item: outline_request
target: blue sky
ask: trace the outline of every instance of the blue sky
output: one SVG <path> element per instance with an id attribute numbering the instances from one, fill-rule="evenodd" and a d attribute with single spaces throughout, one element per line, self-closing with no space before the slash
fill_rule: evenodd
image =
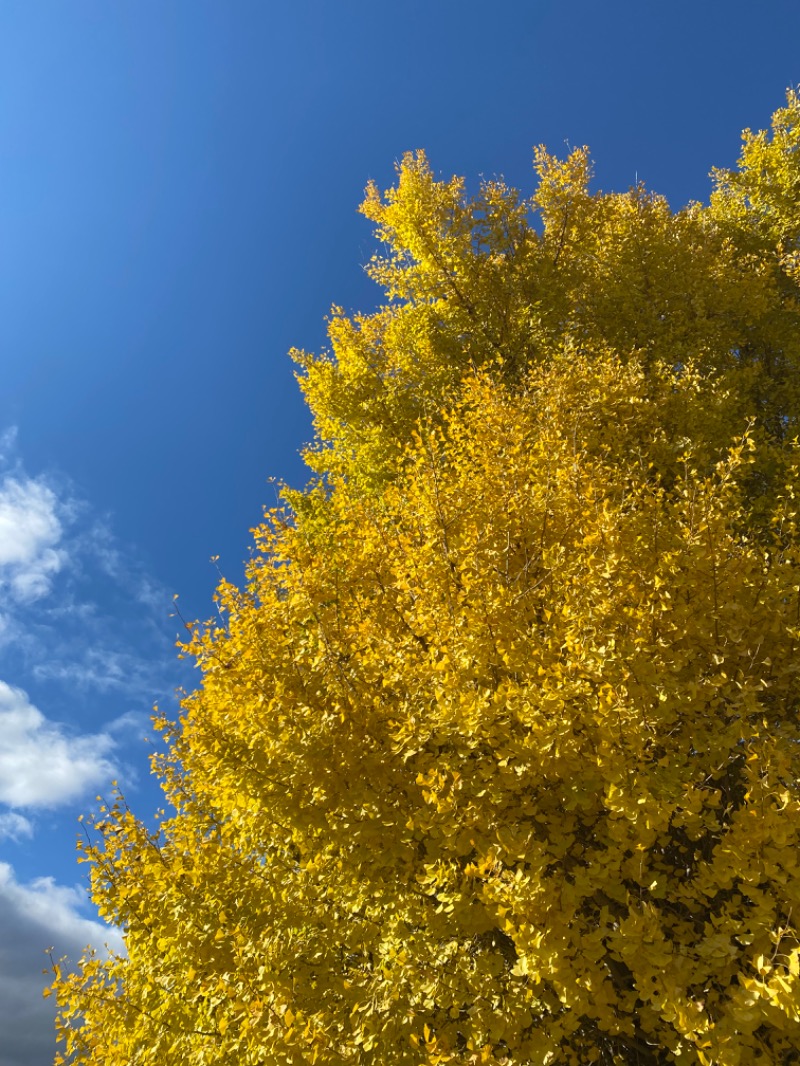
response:
<path id="1" fill-rule="evenodd" d="M 377 4 L 354 0 L 173 0 L 114 2 L 3 0 L 0 9 L 0 843 L 0 1066 L 42 1066 L 52 1058 L 51 1006 L 40 999 L 43 947 L 75 955 L 86 941 L 106 938 L 83 899 L 83 872 L 73 859 L 78 816 L 117 777 L 135 809 L 147 817 L 160 801 L 147 772 L 149 713 L 154 702 L 174 707 L 174 689 L 194 679 L 174 653 L 173 593 L 190 619 L 211 614 L 215 554 L 225 575 L 240 581 L 253 526 L 274 498 L 271 476 L 302 486 L 306 477 L 298 452 L 312 434 L 286 352 L 293 345 L 316 351 L 324 344 L 324 317 L 332 304 L 368 311 L 380 297 L 361 269 L 374 250 L 369 225 L 355 211 L 368 178 L 386 187 L 404 150 L 423 148 L 442 175 L 502 175 L 527 192 L 532 189 L 532 145 L 590 145 L 600 188 L 624 189 L 641 179 L 678 205 L 708 196 L 710 167 L 735 163 L 741 128 L 765 126 L 788 86 L 800 82 L 800 6 L 794 1 L 672 3 L 432 0 Z"/>

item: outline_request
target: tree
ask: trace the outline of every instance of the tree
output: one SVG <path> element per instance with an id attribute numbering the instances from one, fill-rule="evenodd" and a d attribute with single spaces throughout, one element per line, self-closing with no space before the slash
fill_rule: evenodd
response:
<path id="1" fill-rule="evenodd" d="M 376 1064 L 793 1063 L 800 1048 L 800 728 L 798 724 L 800 617 L 797 241 L 800 236 L 800 99 L 791 92 L 768 134 L 747 135 L 738 171 L 718 174 L 712 202 L 676 211 L 640 186 L 624 194 L 591 193 L 587 150 L 561 161 L 537 152 L 538 189 L 530 201 L 495 181 L 470 198 L 461 180 L 437 181 L 422 153 L 404 157 L 395 187 L 383 196 L 370 185 L 363 207 L 387 249 L 369 265 L 388 302 L 371 316 L 331 315 L 331 351 L 316 358 L 295 352 L 318 433 L 307 459 L 318 478 L 264 518 L 244 590 L 223 581 L 216 596 L 224 623 L 195 626 L 183 650 L 197 659 L 203 679 L 177 723 L 158 721 L 169 743 L 156 762 L 171 813 L 151 832 L 117 796 L 96 822 L 99 838 L 84 849 L 99 910 L 125 930 L 127 955 L 104 960 L 88 954 L 77 974 L 56 977 L 60 1034 L 74 1064 Z"/>

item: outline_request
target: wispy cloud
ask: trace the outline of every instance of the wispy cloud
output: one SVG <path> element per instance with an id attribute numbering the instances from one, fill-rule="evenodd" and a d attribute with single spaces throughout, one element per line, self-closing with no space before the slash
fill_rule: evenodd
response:
<path id="1" fill-rule="evenodd" d="M 148 707 L 174 689 L 176 666 L 167 624 L 172 598 L 142 562 L 135 548 L 117 539 L 111 519 L 94 511 L 63 474 L 29 476 L 18 453 L 16 432 L 8 431 L 0 435 L 0 676 L 29 690 L 39 683 L 62 686 L 72 696 L 79 690 L 84 707 L 88 690 L 143 702 Z"/>
<path id="2" fill-rule="evenodd" d="M 82 689 L 92 688 L 100 692 L 115 690 L 133 693 L 152 691 L 153 675 L 153 665 L 134 652 L 127 652 L 106 647 L 96 648 L 74 648 L 65 647 L 49 661 L 37 662 L 32 668 L 33 676 L 40 680 L 55 681 Z"/>
<path id="3" fill-rule="evenodd" d="M 46 718 L 29 700 L 25 692 L 0 681 L 0 801 L 13 808 L 53 807 L 77 798 L 88 790 L 115 775 L 116 767 L 111 755 L 115 742 L 108 733 L 70 735 L 58 724 Z"/>
<path id="4" fill-rule="evenodd" d="M 2 1038 L 0 1057 L 3 1066 L 39 1066 L 53 1061 L 55 1052 L 54 1019 L 55 1008 L 52 999 L 43 999 L 42 990 L 49 980 L 41 973 L 49 964 L 45 953 L 52 947 L 55 959 L 66 955 L 75 962 L 89 944 L 101 950 L 105 943 L 114 951 L 122 951 L 122 940 L 118 931 L 82 915 L 86 897 L 82 888 L 59 885 L 51 878 L 41 878 L 26 884 L 18 882 L 10 865 L 0 862 L 0 1031 Z"/>
<path id="5" fill-rule="evenodd" d="M 0 814 L 0 842 L 4 839 L 15 841 L 31 837 L 33 833 L 33 826 L 30 820 L 24 816 L 16 812 L 9 812 Z"/>
<path id="6" fill-rule="evenodd" d="M 50 589 L 54 575 L 60 571 L 66 560 L 66 552 L 58 547 L 63 531 L 58 515 L 58 501 L 53 491 L 40 480 L 7 476 L 0 483 L 0 588 L 19 602 L 27 603 L 43 597 Z"/>

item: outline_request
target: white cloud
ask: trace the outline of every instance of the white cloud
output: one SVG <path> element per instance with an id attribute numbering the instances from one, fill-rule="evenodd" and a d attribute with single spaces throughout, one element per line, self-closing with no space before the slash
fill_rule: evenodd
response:
<path id="1" fill-rule="evenodd" d="M 106 943 L 113 951 L 123 951 L 122 938 L 118 931 L 86 918 L 79 912 L 86 899 L 84 890 L 56 884 L 52 878 L 41 878 L 25 884 L 19 882 L 8 864 L 0 862 L 0 1026 L 0 1066 L 44 1066 L 52 1061 L 55 1053 L 54 1006 L 52 998 L 44 1000 L 41 992 L 50 979 L 41 972 L 50 964 L 45 953 L 51 948 L 56 959 L 66 955 L 74 964 L 89 944 L 99 949 Z"/>
<path id="2" fill-rule="evenodd" d="M 33 826 L 29 819 L 15 812 L 0 813 L 0 841 L 4 839 L 9 839 L 13 841 L 18 841 L 24 837 L 31 837 L 33 833 Z"/>
<path id="3" fill-rule="evenodd" d="M 0 487 L 0 581 L 19 602 L 27 603 L 40 598 L 49 591 L 53 577 L 62 567 L 66 559 L 66 553 L 57 547 L 62 535 L 62 527 L 58 517 L 58 501 L 52 490 L 42 480 L 6 476 Z"/>
<path id="4" fill-rule="evenodd" d="M 25 692 L 0 681 L 0 801 L 12 807 L 51 807 L 77 798 L 89 788 L 116 776 L 115 764 L 109 756 L 116 744 L 108 733 L 71 736 L 60 725 L 47 719 L 29 700 Z"/>

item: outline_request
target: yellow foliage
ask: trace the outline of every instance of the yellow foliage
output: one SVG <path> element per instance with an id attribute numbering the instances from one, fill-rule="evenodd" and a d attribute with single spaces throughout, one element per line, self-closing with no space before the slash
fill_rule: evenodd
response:
<path id="1" fill-rule="evenodd" d="M 183 650 L 197 658 L 204 679 L 175 725 L 161 721 L 168 748 L 156 761 L 171 811 L 150 833 L 118 798 L 101 817 L 99 842 L 86 848 L 97 906 L 126 931 L 126 958 L 86 957 L 75 976 L 56 975 L 60 1033 L 75 1066 L 257 1064 L 645 1063 L 788 1064 L 800 1050 L 800 727 L 797 720 L 800 580 L 796 298 L 786 278 L 787 233 L 797 235 L 798 183 L 762 209 L 745 179 L 755 167 L 793 168 L 798 99 L 791 96 L 773 135 L 747 139 L 740 174 L 721 176 L 713 205 L 676 212 L 639 187 L 624 195 L 591 194 L 585 149 L 560 162 L 538 151 L 539 188 L 530 202 L 495 182 L 469 200 L 460 181 L 437 182 L 423 155 L 407 156 L 388 195 L 369 187 L 364 209 L 389 249 L 371 267 L 389 302 L 373 316 L 332 315 L 328 356 L 300 357 L 320 439 L 310 462 L 327 477 L 265 517 L 243 591 L 223 581 L 216 598 L 225 623 L 195 629 Z"/>

